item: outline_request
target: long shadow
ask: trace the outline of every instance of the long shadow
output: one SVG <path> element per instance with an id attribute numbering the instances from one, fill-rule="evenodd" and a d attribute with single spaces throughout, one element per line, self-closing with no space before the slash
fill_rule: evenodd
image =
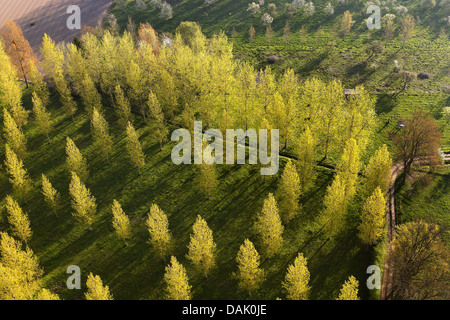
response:
<path id="1" fill-rule="evenodd" d="M 378 114 L 387 114 L 393 110 L 393 109 L 396 105 L 397 101 L 397 96 L 393 97 L 392 95 L 388 94 L 381 94 L 377 95 L 377 100 L 375 106 L 375 110 L 376 110 Z"/>

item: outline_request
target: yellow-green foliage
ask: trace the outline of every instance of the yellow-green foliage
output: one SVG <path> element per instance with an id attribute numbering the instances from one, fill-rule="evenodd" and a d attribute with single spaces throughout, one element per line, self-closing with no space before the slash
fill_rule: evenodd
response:
<path id="1" fill-rule="evenodd" d="M 141 173 L 141 169 L 145 164 L 145 156 L 142 150 L 142 147 L 139 141 L 138 135 L 135 129 L 129 121 L 126 129 L 127 137 L 127 148 L 130 158 L 131 163 L 138 168 L 139 172 L 139 174 Z"/>
<path id="2" fill-rule="evenodd" d="M 298 214 L 300 210 L 299 203 L 299 199 L 301 192 L 300 179 L 294 161 L 289 160 L 286 165 L 283 171 L 277 193 L 279 201 L 278 202 L 280 210 L 281 216 L 284 222 L 289 222 L 294 216 Z"/>
<path id="3" fill-rule="evenodd" d="M 359 226 L 359 236 L 363 243 L 368 245 L 372 245 L 376 243 L 380 238 L 385 230 L 384 227 L 385 223 L 386 207 L 386 199 L 381 191 L 380 187 L 377 187 L 370 197 L 366 199 L 363 208 L 361 218 L 361 223 Z"/>
<path id="4" fill-rule="evenodd" d="M 32 300 L 34 296 L 42 287 L 41 277 L 44 272 L 39 267 L 37 258 L 29 248 L 22 250 L 22 245 L 19 241 L 15 240 L 6 233 L 2 232 L 0 235 L 0 275 L 0 300 Z"/>
<path id="5" fill-rule="evenodd" d="M 268 198 L 264 200 L 264 202 L 262 210 L 258 217 L 258 219 L 255 224 L 255 228 L 257 231 L 263 248 L 266 254 L 270 257 L 272 256 L 280 250 L 283 240 L 282 235 L 284 228 L 282 224 L 281 219 L 279 215 L 276 201 L 272 193 L 269 193 Z"/>
<path id="6" fill-rule="evenodd" d="M 283 288 L 287 291 L 287 298 L 291 300 L 307 300 L 309 295 L 310 287 L 309 285 L 310 275 L 309 271 L 307 267 L 307 260 L 302 253 L 299 253 L 295 260 L 293 264 L 289 265 L 287 271 L 283 284 Z"/>
<path id="7" fill-rule="evenodd" d="M 86 161 L 82 154 L 73 141 L 68 136 L 66 139 L 66 158 L 67 170 L 70 172 L 75 172 L 78 177 L 83 181 L 87 180 L 89 173 Z"/>
<path id="8" fill-rule="evenodd" d="M 69 187 L 69 191 L 72 198 L 72 202 L 71 202 L 73 210 L 74 210 L 73 215 L 80 224 L 88 226 L 91 231 L 91 225 L 93 221 L 93 217 L 96 212 L 97 205 L 96 204 L 96 199 L 91 195 L 90 191 L 83 183 L 76 173 L 72 171 L 72 178 Z"/>
<path id="9" fill-rule="evenodd" d="M 108 286 L 103 286 L 103 283 L 100 277 L 97 275 L 94 276 L 91 272 L 87 278 L 86 285 L 88 289 L 88 290 L 85 294 L 86 301 L 87 300 L 113 300 L 113 297 L 110 292 Z"/>
<path id="10" fill-rule="evenodd" d="M 29 219 L 27 214 L 23 212 L 19 204 L 9 195 L 6 198 L 6 210 L 8 214 L 8 221 L 11 226 L 12 232 L 16 236 L 26 244 L 27 244 L 31 237 L 32 233 Z"/>
<path id="11" fill-rule="evenodd" d="M 169 300 L 191 300 L 191 287 L 188 282 L 188 278 L 185 269 L 182 264 L 180 264 L 174 256 L 171 256 L 170 263 L 165 269 L 164 280 L 166 284 L 166 298 Z"/>
<path id="12" fill-rule="evenodd" d="M 114 199 L 113 202 L 112 206 L 113 220 L 113 226 L 115 230 L 118 237 L 124 241 L 125 245 L 127 245 L 126 240 L 130 235 L 130 222 L 128 217 L 124 212 L 120 204 L 117 200 Z"/>
<path id="13" fill-rule="evenodd" d="M 16 196 L 21 198 L 25 198 L 31 189 L 31 181 L 27 172 L 23 165 L 21 158 L 20 160 L 7 143 L 5 146 L 5 155 L 6 157 L 5 162 L 6 170 L 9 176 L 9 180 L 13 187 L 14 192 Z"/>
<path id="14" fill-rule="evenodd" d="M 339 298 L 338 296 L 337 300 L 359 300 L 358 293 L 358 289 L 359 283 L 354 276 L 350 276 L 347 281 L 346 280 L 344 284 L 340 291 Z"/>
<path id="15" fill-rule="evenodd" d="M 243 289 L 248 290 L 249 294 L 254 290 L 256 290 L 261 284 L 264 279 L 264 271 L 260 267 L 260 257 L 253 244 L 249 239 L 246 239 L 241 246 L 236 259 L 238 266 L 238 271 L 236 275 L 239 280 L 239 287 Z"/>
<path id="16" fill-rule="evenodd" d="M 159 256 L 164 258 L 171 248 L 172 238 L 170 233 L 168 220 L 166 215 L 156 204 L 152 204 L 147 220 L 146 225 L 147 225 L 150 237 L 150 242 L 154 249 L 159 255 Z"/>
<path id="17" fill-rule="evenodd" d="M 209 272 L 215 265 L 215 255 L 216 245 L 214 242 L 213 235 L 211 230 L 208 226 L 205 220 L 199 215 L 193 227 L 193 233 L 190 238 L 190 242 L 188 246 L 189 251 L 186 257 L 195 265 L 197 269 L 201 270 L 206 276 Z"/>

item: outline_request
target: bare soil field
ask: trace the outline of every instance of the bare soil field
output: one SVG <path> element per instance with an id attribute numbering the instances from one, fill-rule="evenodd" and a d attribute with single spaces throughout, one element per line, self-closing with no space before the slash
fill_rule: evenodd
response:
<path id="1" fill-rule="evenodd" d="M 81 13 L 81 25 L 97 26 L 99 20 L 103 18 L 113 1 L 111 0 L 0 0 L 0 29 L 7 19 L 14 20 L 22 29 L 26 38 L 30 43 L 35 53 L 40 57 L 39 50 L 43 35 L 47 33 L 51 38 L 57 42 L 64 41 L 72 41 L 74 36 L 79 35 L 80 30 L 71 30 L 67 28 L 67 20 L 72 14 L 67 12 L 67 8 L 71 5 L 76 5 L 80 7 Z"/>

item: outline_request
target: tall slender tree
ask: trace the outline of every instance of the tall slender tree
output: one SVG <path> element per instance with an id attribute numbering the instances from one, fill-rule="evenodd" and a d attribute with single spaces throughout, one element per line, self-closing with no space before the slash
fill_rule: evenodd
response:
<path id="1" fill-rule="evenodd" d="M 19 204 L 8 194 L 6 197 L 6 210 L 8 214 L 8 222 L 10 223 L 13 234 L 15 235 L 28 246 L 28 241 L 30 240 L 32 233 L 29 218 L 27 214 L 23 212 L 23 211 Z"/>
<path id="2" fill-rule="evenodd" d="M 83 182 L 87 180 L 89 173 L 86 161 L 82 154 L 73 141 L 68 137 L 66 137 L 66 160 L 67 168 L 69 172 L 75 172 L 76 174 Z"/>
<path id="3" fill-rule="evenodd" d="M 192 286 L 189 285 L 187 276 L 186 271 L 182 264 L 180 264 L 174 256 L 171 256 L 170 264 L 165 268 L 164 280 L 166 284 L 166 295 L 167 299 L 172 300 L 191 300 L 191 290 Z"/>
<path id="4" fill-rule="evenodd" d="M 299 198 L 301 194 L 301 190 L 300 179 L 294 161 L 289 160 L 286 165 L 283 171 L 277 193 L 278 199 L 278 203 L 280 210 L 281 216 L 284 222 L 288 222 L 299 213 L 300 209 L 299 202 Z"/>
<path id="5" fill-rule="evenodd" d="M 109 127 L 107 122 L 98 110 L 94 107 L 92 114 L 91 125 L 91 132 L 94 140 L 94 144 L 99 151 L 106 156 L 107 161 L 109 164 L 109 157 L 112 151 L 113 147 L 113 139 L 112 135 L 110 135 L 109 131 Z"/>
<path id="6" fill-rule="evenodd" d="M 88 290 L 85 294 L 86 301 L 87 300 L 113 300 L 113 296 L 111 294 L 108 286 L 104 286 L 102 281 L 100 277 L 97 275 L 93 275 L 92 272 L 88 275 L 87 279 L 86 284 Z"/>
<path id="7" fill-rule="evenodd" d="M 112 206 L 113 220 L 113 226 L 116 231 L 117 236 L 124 241 L 125 246 L 127 246 L 127 244 L 126 239 L 129 238 L 130 234 L 130 222 L 128 217 L 124 212 L 120 204 L 117 200 L 114 199 L 113 202 Z"/>
<path id="8" fill-rule="evenodd" d="M 26 142 L 26 138 L 24 134 L 13 118 L 8 111 L 4 107 L 3 111 L 4 119 L 4 136 L 6 141 L 14 151 L 21 159 L 25 158 L 27 153 Z"/>
<path id="9" fill-rule="evenodd" d="M 381 190 L 380 187 L 377 187 L 369 198 L 367 198 L 364 204 L 362 213 L 361 218 L 361 223 L 359 226 L 359 237 L 365 245 L 372 245 L 376 243 L 380 238 L 383 233 L 385 224 L 386 204 L 386 199 Z"/>
<path id="10" fill-rule="evenodd" d="M 58 211 L 61 205 L 60 200 L 60 193 L 53 187 L 51 183 L 48 179 L 43 173 L 42 175 L 42 193 L 44 196 L 45 201 L 50 209 L 51 209 L 56 216 L 58 216 Z"/>
<path id="11" fill-rule="evenodd" d="M 0 239 L 0 299 L 5 300 L 32 300 L 37 292 L 42 288 L 42 278 L 43 271 L 39 266 L 37 258 L 32 251 L 27 247 L 23 251 L 22 243 L 9 236 L 6 232 L 0 232 Z"/>
<path id="12" fill-rule="evenodd" d="M 37 94 L 38 93 L 34 92 L 32 94 L 33 112 L 37 123 L 41 131 L 45 134 L 47 138 L 49 143 L 51 143 L 51 141 L 49 137 L 49 133 L 51 132 L 53 128 L 51 118 L 51 116 L 49 112 L 47 112 L 46 108 L 41 99 Z"/>
<path id="13" fill-rule="evenodd" d="M 137 132 L 136 131 L 130 121 L 128 124 L 126 131 L 127 133 L 127 148 L 130 158 L 131 163 L 138 168 L 139 174 L 141 174 L 141 168 L 144 167 L 145 163 L 145 156 L 142 150 L 142 147 L 139 141 Z"/>
<path id="14" fill-rule="evenodd" d="M 359 300 L 358 293 L 358 289 L 359 283 L 354 276 L 350 276 L 347 281 L 346 280 L 344 284 L 340 291 L 339 298 L 338 296 L 337 300 Z"/>
<path id="15" fill-rule="evenodd" d="M 148 98 L 147 103 L 149 115 L 154 121 L 154 127 L 155 131 L 154 132 L 157 139 L 160 145 L 160 149 L 162 152 L 162 146 L 163 142 L 167 141 L 168 129 L 167 129 L 164 117 L 164 113 L 163 113 L 157 98 L 153 92 L 150 92 Z"/>
<path id="16" fill-rule="evenodd" d="M 172 237 L 170 232 L 169 227 L 168 219 L 166 215 L 156 204 L 152 204 L 147 220 L 146 225 L 147 225 L 150 237 L 150 242 L 157 254 L 165 260 L 165 257 L 171 248 L 172 242 Z"/>
<path id="17" fill-rule="evenodd" d="M 282 235 L 284 228 L 281 222 L 276 201 L 272 193 L 269 193 L 268 198 L 264 200 L 264 204 L 261 213 L 259 214 L 257 222 L 255 224 L 255 228 L 259 234 L 260 240 L 266 254 L 270 257 L 279 251 L 281 247 L 283 239 L 282 240 Z"/>
<path id="18" fill-rule="evenodd" d="M 74 210 L 73 215 L 80 224 L 88 226 L 89 231 L 91 231 L 91 227 L 96 209 L 97 209 L 96 200 L 94 196 L 92 196 L 90 190 L 84 185 L 82 181 L 75 172 L 72 172 L 72 178 L 69 187 L 69 191 L 72 199 L 71 203 Z"/>
<path id="19" fill-rule="evenodd" d="M 236 275 L 239 280 L 239 287 L 243 289 L 248 290 L 249 296 L 252 291 L 256 290 L 264 279 L 264 271 L 260 267 L 260 257 L 253 244 L 249 239 L 246 239 L 240 249 L 237 256 L 236 260 L 238 264 L 238 271 Z"/>
<path id="20" fill-rule="evenodd" d="M 6 157 L 5 162 L 6 170 L 9 175 L 9 180 L 13 187 L 14 192 L 17 198 L 25 199 L 31 190 L 32 186 L 30 177 L 29 177 L 28 173 L 24 167 L 21 159 L 17 157 L 17 156 L 7 143 L 5 146 L 5 155 Z"/>
<path id="21" fill-rule="evenodd" d="M 118 119 L 118 125 L 125 129 L 127 128 L 128 123 L 133 123 L 133 116 L 131 112 L 131 108 L 130 104 L 128 100 L 125 96 L 122 89 L 121 88 L 119 84 L 115 88 L 115 109 Z"/>
<path id="22" fill-rule="evenodd" d="M 211 269 L 215 266 L 215 256 L 216 244 L 214 243 L 212 231 L 208 226 L 205 220 L 199 215 L 193 227 L 193 233 L 190 238 L 190 242 L 188 246 L 189 251 L 186 257 L 194 264 L 197 269 L 203 272 L 206 278 Z"/>
<path id="23" fill-rule="evenodd" d="M 310 288 L 309 283 L 310 277 L 310 273 L 307 267 L 307 260 L 302 253 L 299 253 L 295 260 L 293 264 L 289 265 L 287 271 L 283 284 L 283 288 L 287 291 L 287 298 L 291 300 L 308 300 Z"/>

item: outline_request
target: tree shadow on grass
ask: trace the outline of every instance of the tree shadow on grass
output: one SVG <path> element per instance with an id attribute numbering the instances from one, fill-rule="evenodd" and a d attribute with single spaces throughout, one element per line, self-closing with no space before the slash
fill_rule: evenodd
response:
<path id="1" fill-rule="evenodd" d="M 378 95 L 377 96 L 377 100 L 375 105 L 375 109 L 378 115 L 379 114 L 387 114 L 393 110 L 397 103 L 397 96 L 393 96 L 389 94 L 380 94 Z"/>

